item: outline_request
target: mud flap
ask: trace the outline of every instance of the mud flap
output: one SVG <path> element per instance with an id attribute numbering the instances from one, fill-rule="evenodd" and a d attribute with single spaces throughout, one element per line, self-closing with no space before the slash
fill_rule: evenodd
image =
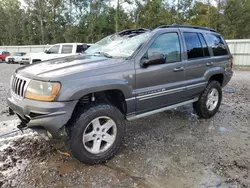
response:
<path id="1" fill-rule="evenodd" d="M 17 128 L 23 133 L 23 129 L 27 127 L 26 122 L 25 124 L 22 120 L 18 126 L 17 124 Z"/>
<path id="2" fill-rule="evenodd" d="M 15 115 L 14 111 L 10 108 L 9 109 L 9 115 Z"/>

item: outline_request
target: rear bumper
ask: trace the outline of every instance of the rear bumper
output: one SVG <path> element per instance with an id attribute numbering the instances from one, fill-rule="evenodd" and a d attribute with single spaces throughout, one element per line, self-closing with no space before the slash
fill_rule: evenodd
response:
<path id="1" fill-rule="evenodd" d="M 233 75 L 233 72 L 226 72 L 224 75 L 223 84 L 222 82 L 222 87 L 226 86 L 229 82 L 231 79 Z"/>
<path id="2" fill-rule="evenodd" d="M 72 115 L 74 109 L 77 103 L 77 101 L 64 102 L 45 102 L 26 99 L 19 99 L 9 94 L 8 97 L 8 104 L 11 110 L 13 110 L 19 117 L 27 126 L 29 128 L 37 129 L 41 128 L 46 130 L 50 132 L 52 136 L 58 138 L 62 136 L 60 131 L 64 125 L 68 122 Z"/>

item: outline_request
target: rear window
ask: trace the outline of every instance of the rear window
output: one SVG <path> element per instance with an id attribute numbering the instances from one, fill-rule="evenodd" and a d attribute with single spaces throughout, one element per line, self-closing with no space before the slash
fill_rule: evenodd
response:
<path id="1" fill-rule="evenodd" d="M 72 53 L 73 45 L 63 45 L 62 48 L 61 53 L 64 54 L 68 54 Z"/>
<path id="2" fill-rule="evenodd" d="M 207 41 L 210 48 L 211 46 L 214 56 L 219 56 L 228 55 L 228 53 L 227 48 L 225 43 L 221 37 L 221 36 L 215 34 L 209 33 L 207 35 Z"/>

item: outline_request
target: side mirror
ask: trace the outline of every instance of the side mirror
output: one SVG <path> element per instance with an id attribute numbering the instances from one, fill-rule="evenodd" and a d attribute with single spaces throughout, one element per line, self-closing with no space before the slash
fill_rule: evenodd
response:
<path id="1" fill-rule="evenodd" d="M 166 62 L 166 58 L 164 54 L 156 53 L 152 54 L 148 59 L 143 59 L 141 63 L 141 67 L 145 67 L 144 68 L 149 66 L 150 65 L 164 64 Z"/>
<path id="2" fill-rule="evenodd" d="M 48 50 L 46 50 L 43 52 L 47 54 L 48 52 Z"/>

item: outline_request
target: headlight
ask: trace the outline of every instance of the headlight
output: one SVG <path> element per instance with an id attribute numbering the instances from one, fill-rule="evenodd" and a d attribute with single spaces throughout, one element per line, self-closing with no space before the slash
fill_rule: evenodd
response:
<path id="1" fill-rule="evenodd" d="M 45 101 L 53 101 L 59 92 L 60 90 L 61 84 L 57 82 L 44 82 L 40 81 L 32 80 L 29 84 L 26 91 L 25 96 L 25 98 L 36 100 Z"/>

